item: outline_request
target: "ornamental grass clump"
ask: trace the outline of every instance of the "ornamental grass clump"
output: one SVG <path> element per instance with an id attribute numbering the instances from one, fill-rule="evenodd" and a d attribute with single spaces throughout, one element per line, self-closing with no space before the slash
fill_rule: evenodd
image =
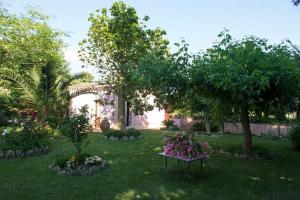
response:
<path id="1" fill-rule="evenodd" d="M 201 144 L 197 142 L 196 142 L 194 138 L 190 137 L 186 134 L 181 135 L 176 133 L 175 137 L 165 136 L 164 139 L 164 143 L 163 150 L 165 154 L 170 156 L 174 156 L 187 159 L 201 158 L 206 159 L 210 158 L 212 151 L 212 149 L 207 142 Z"/>

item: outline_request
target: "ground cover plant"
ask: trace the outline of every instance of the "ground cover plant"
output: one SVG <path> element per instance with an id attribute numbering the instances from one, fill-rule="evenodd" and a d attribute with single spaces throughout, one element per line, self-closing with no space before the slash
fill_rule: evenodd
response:
<path id="1" fill-rule="evenodd" d="M 242 197 L 246 199 L 298 199 L 300 194 L 299 188 L 300 184 L 300 165 L 299 152 L 295 151 L 289 139 L 269 140 L 257 137 L 253 137 L 255 144 L 264 147 L 279 155 L 275 160 L 242 160 L 228 157 L 216 152 L 209 160 L 204 162 L 204 170 L 208 179 L 194 183 L 181 177 L 160 176 L 160 170 L 164 161 L 156 154 L 162 151 L 163 141 L 163 135 L 161 131 L 142 131 L 144 139 L 135 141 L 129 145 L 127 141 L 105 141 L 95 134 L 90 134 L 86 139 L 91 143 L 85 150 L 91 154 L 100 156 L 109 163 L 109 167 L 101 172 L 97 172 L 90 176 L 82 177 L 70 176 L 66 177 L 57 175 L 48 170 L 49 162 L 53 161 L 58 155 L 72 155 L 76 149 L 66 139 L 57 139 L 52 142 L 52 151 L 47 155 L 25 159 L 5 160 L 0 161 L 0 177 L 2 184 L 0 184 L 0 199 L 102 199 L 201 199 L 238 199 Z M 197 141 L 202 142 L 206 141 L 216 150 L 223 146 L 240 145 L 241 135 L 225 135 L 221 137 L 195 136 Z M 170 136 L 175 132 L 169 132 Z"/>

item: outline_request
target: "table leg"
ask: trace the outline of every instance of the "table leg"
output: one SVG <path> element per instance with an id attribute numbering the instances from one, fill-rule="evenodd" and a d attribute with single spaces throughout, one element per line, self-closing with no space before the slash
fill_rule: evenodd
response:
<path id="1" fill-rule="evenodd" d="M 168 162 L 167 157 L 165 157 L 165 166 L 166 170 L 168 167 L 167 164 L 168 164 L 167 160 Z"/>

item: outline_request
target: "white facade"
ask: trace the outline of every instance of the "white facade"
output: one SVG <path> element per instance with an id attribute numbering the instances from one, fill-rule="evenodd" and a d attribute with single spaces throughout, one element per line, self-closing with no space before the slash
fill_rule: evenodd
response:
<path id="1" fill-rule="evenodd" d="M 79 108 L 84 105 L 88 105 L 91 118 L 91 123 L 94 128 L 99 128 L 99 124 L 104 117 L 108 118 L 111 124 L 112 128 L 118 128 L 118 98 L 116 95 L 112 95 L 108 96 L 100 86 L 96 85 L 83 85 L 81 86 L 74 86 L 70 87 L 70 91 L 71 97 L 69 108 L 70 113 L 77 113 Z M 158 129 L 162 126 L 161 122 L 165 119 L 165 111 L 159 109 L 155 107 L 152 111 L 144 113 L 144 115 L 136 115 L 132 112 L 129 112 L 129 122 L 128 127 L 139 129 Z M 88 88 L 91 88 L 91 93 L 88 92 Z M 80 90 L 85 92 L 81 94 Z"/>

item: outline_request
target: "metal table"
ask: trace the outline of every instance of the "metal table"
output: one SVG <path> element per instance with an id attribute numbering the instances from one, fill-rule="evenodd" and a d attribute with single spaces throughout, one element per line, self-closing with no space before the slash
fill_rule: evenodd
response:
<path id="1" fill-rule="evenodd" d="M 188 164 L 188 169 L 190 173 L 191 171 L 191 163 L 196 161 L 200 161 L 201 165 L 200 168 L 201 172 L 203 168 L 203 162 L 204 158 L 182 158 L 182 157 L 166 155 L 164 152 L 160 152 L 162 153 L 158 153 L 158 155 L 164 158 L 165 158 L 165 162 L 164 167 L 161 168 L 161 176 L 163 172 L 163 170 L 169 170 L 168 163 L 168 159 L 173 159 L 177 160 L 177 165 L 178 167 L 180 161 L 185 162 Z M 189 176 L 189 177 L 193 179 L 193 177 Z"/>

